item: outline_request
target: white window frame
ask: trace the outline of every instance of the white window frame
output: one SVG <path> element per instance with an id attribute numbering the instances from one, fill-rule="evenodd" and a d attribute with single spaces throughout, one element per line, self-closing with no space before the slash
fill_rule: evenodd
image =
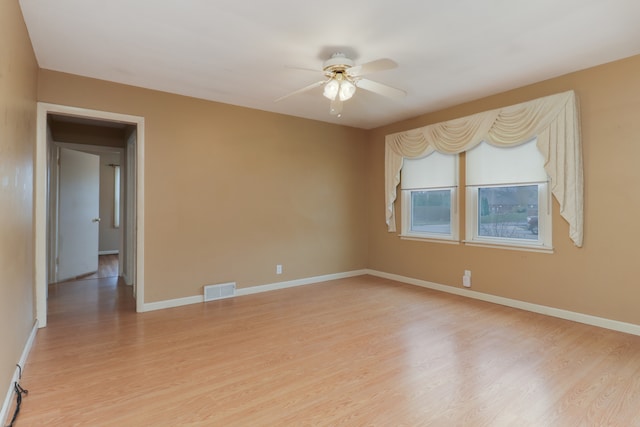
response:
<path id="1" fill-rule="evenodd" d="M 514 164 L 521 164 L 525 169 L 534 170 L 533 175 L 545 181 L 538 181 L 516 177 L 511 182 L 508 178 L 519 173 L 513 170 L 513 164 L 507 165 L 505 170 L 498 173 L 506 182 L 485 182 L 484 178 L 481 183 L 465 183 L 465 200 L 466 204 L 465 217 L 465 243 L 470 245 L 491 246 L 547 252 L 553 252 L 552 237 L 552 205 L 549 181 L 544 170 L 532 169 L 528 166 L 516 160 Z M 479 221 L 481 208 L 479 198 L 480 189 L 525 186 L 537 185 L 538 189 L 538 233 L 536 239 L 526 238 L 485 236 L 480 234 L 480 226 Z M 487 164 L 483 161 L 481 164 L 485 171 L 493 169 L 487 169 Z M 535 139 L 525 143 L 535 145 Z M 466 159 L 468 168 L 470 159 L 467 154 Z M 542 161 L 540 156 L 540 167 L 543 168 Z M 531 178 L 530 171 L 525 177 Z M 529 157 L 519 157 L 528 161 Z M 499 164 L 494 167 L 499 169 Z M 469 172 L 466 177 L 469 179 Z"/>
<path id="2" fill-rule="evenodd" d="M 428 186 L 419 188 L 401 189 L 401 232 L 400 237 L 404 239 L 421 240 L 445 243 L 459 243 L 459 174 L 459 155 L 455 155 L 455 164 L 453 174 L 453 180 L 456 185 L 444 186 Z M 412 230 L 412 193 L 418 192 L 441 191 L 444 190 L 450 190 L 450 233 L 448 234 Z"/>
<path id="3" fill-rule="evenodd" d="M 459 235 L 458 192 L 458 187 L 435 187 L 429 188 L 402 190 L 402 230 L 401 237 L 405 238 L 441 241 L 450 241 L 459 242 Z M 451 232 L 448 234 L 423 231 L 418 231 L 412 230 L 412 192 L 419 192 L 442 191 L 440 190 L 450 190 L 450 228 Z"/>
<path id="4" fill-rule="evenodd" d="M 465 243 L 473 245 L 506 247 L 508 248 L 534 250 L 545 252 L 550 252 L 553 250 L 552 241 L 552 223 L 551 206 L 549 186 L 548 182 L 538 182 L 536 183 L 514 183 L 493 185 L 471 186 L 466 186 L 466 236 Z M 479 236 L 479 190 L 485 188 L 494 188 L 520 186 L 526 185 L 538 185 L 538 234 L 536 239 L 526 239 L 499 237 Z"/>

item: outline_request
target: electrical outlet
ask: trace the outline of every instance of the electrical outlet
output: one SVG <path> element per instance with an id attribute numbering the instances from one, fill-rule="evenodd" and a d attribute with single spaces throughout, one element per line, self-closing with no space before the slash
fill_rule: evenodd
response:
<path id="1" fill-rule="evenodd" d="M 462 277 L 463 281 L 463 286 L 466 287 L 471 287 L 471 277 L 466 275 L 465 275 Z"/>
<path id="2" fill-rule="evenodd" d="M 283 273 L 282 265 L 281 264 L 277 264 L 279 265 L 276 265 L 276 274 L 280 275 L 281 274 Z"/>
<path id="3" fill-rule="evenodd" d="M 464 274 L 462 278 L 462 283 L 464 287 L 471 287 L 471 270 L 464 270 Z"/>

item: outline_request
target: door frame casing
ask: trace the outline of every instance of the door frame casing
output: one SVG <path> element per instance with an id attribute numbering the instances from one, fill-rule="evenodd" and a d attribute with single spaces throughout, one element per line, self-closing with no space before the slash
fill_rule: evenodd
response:
<path id="1" fill-rule="evenodd" d="M 47 131 L 47 118 L 49 113 L 132 124 L 136 126 L 135 165 L 136 210 L 135 227 L 135 259 L 136 311 L 140 312 L 144 311 L 144 117 L 41 102 L 37 102 L 37 120 L 36 145 L 34 163 L 34 216 L 35 220 L 34 265 L 35 294 L 36 306 L 36 318 L 39 327 L 45 327 L 47 323 L 48 250 L 48 193 L 49 147 Z"/>

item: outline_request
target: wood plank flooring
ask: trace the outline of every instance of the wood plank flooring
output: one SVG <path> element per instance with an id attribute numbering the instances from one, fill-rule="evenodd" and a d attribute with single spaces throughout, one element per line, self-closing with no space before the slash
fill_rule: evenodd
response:
<path id="1" fill-rule="evenodd" d="M 118 254 L 109 254 L 105 255 L 99 255 L 98 260 L 98 271 L 70 279 L 59 282 L 49 284 L 52 285 L 59 283 L 63 283 L 70 282 L 78 280 L 82 280 L 100 278 L 104 278 L 118 276 L 119 272 L 119 265 Z"/>
<path id="2" fill-rule="evenodd" d="M 86 278 L 102 278 L 118 276 L 119 271 L 118 270 L 119 263 L 118 260 L 119 254 L 109 254 L 107 255 L 98 255 L 99 262 L 98 271 L 95 273 L 96 274 Z"/>
<path id="3" fill-rule="evenodd" d="M 367 276 L 359 277 L 152 312 L 136 314 L 130 288 L 112 278 L 60 285 L 49 297 L 49 326 L 39 331 L 21 383 L 29 390 L 16 426 L 530 426 L 640 426 L 640 337 L 620 333 Z"/>

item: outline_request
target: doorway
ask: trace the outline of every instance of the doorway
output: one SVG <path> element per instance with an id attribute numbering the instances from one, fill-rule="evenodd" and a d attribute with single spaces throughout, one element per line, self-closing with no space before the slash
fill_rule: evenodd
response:
<path id="1" fill-rule="evenodd" d="M 117 151 L 121 153 L 122 164 L 118 166 L 122 176 L 121 186 L 123 190 L 119 217 L 120 235 L 118 255 L 119 273 L 128 285 L 133 286 L 137 312 L 144 311 L 143 227 L 142 215 L 144 211 L 144 118 L 136 116 L 43 103 L 38 103 L 36 156 L 35 163 L 35 212 L 36 232 L 35 251 L 36 313 L 39 328 L 47 325 L 47 286 L 56 276 L 55 266 L 57 250 L 57 232 L 54 228 L 58 222 L 56 217 L 57 207 L 53 205 L 57 200 L 56 187 L 52 182 L 52 175 L 55 180 L 55 174 L 57 159 L 55 154 L 58 150 L 50 124 L 51 116 L 68 125 L 65 128 L 100 127 L 122 131 L 125 137 Z M 76 146 L 79 141 L 74 141 L 74 132 L 67 132 L 63 138 L 68 146 L 87 149 L 88 145 Z M 104 146 L 110 146 L 108 142 L 98 141 L 97 150 L 110 151 Z"/>
<path id="2" fill-rule="evenodd" d="M 51 135 L 49 146 L 50 153 L 49 172 L 49 236 L 48 283 L 56 283 L 93 273 L 99 268 L 99 255 L 118 255 L 118 263 L 125 266 L 118 273 L 128 278 L 127 283 L 131 285 L 131 265 L 120 261 L 131 249 L 130 245 L 123 245 L 123 238 L 128 224 L 120 219 L 132 207 L 126 202 L 127 178 L 121 172 L 129 159 L 123 153 L 130 135 L 135 140 L 135 126 L 123 123 L 105 122 L 48 114 L 48 128 Z"/>

